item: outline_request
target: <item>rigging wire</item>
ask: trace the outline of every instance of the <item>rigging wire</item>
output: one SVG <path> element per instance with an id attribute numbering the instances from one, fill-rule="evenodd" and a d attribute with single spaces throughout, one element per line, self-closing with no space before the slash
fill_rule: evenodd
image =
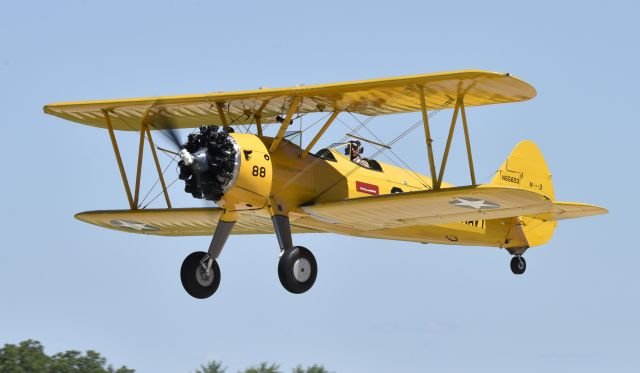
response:
<path id="1" fill-rule="evenodd" d="M 156 187 L 160 181 L 160 177 L 158 177 L 152 186 L 147 192 L 142 200 L 139 204 L 138 207 L 142 206 L 146 200 Z M 161 192 L 152 199 L 141 209 L 145 209 L 148 206 L 163 193 L 171 187 L 177 180 L 177 179 L 168 184 L 166 188 L 160 191 Z M 172 157 L 162 152 L 164 154 L 171 159 L 167 166 L 163 169 L 162 174 L 164 176 L 166 172 L 173 162 L 176 162 L 177 154 Z M 158 131 L 169 140 L 173 143 L 173 138 L 163 131 Z M 229 126 L 235 122 L 243 116 L 239 114 L 239 116 L 232 120 L 228 125 Z M 253 123 L 254 119 L 253 118 L 248 126 L 245 133 L 248 133 L 250 128 Z M 320 121 L 318 120 L 308 127 L 303 131 L 301 133 L 307 130 L 312 127 Z M 296 118 L 301 118 L 308 113 L 304 113 Z M 281 112 L 283 111 L 286 104 L 286 99 L 282 109 L 281 107 Z M 264 126 L 263 130 L 267 130 L 266 129 L 270 123 L 269 123 Z M 191 132 L 192 135 L 195 132 L 197 128 L 194 128 Z M 227 107 L 228 114 L 231 118 L 231 114 Z"/>
<path id="2" fill-rule="evenodd" d="M 387 145 L 389 147 L 397 142 L 405 136 L 414 130 L 423 123 L 422 119 L 415 123 L 391 141 Z M 342 180 L 338 180 L 330 185 L 321 192 L 314 197 L 314 200 L 330 190 Z M 430 116 L 436 115 L 438 113 L 448 105 L 452 101 L 450 100 L 443 104 L 437 109 L 431 112 Z M 360 168 L 363 167 L 359 164 L 355 164 L 354 168 L 344 175 L 344 179 L 348 177 Z M 372 158 L 384 152 L 388 148 L 380 148 L 377 152 L 372 155 Z"/>
<path id="3" fill-rule="evenodd" d="M 396 157 L 401 163 L 405 165 L 406 169 L 401 167 L 399 164 L 386 154 L 382 154 L 383 156 L 399 168 L 403 169 L 406 172 L 413 177 L 421 184 L 426 188 L 430 188 L 419 176 L 419 175 L 397 156 L 391 149 L 386 149 L 396 156 Z M 381 139 L 376 136 L 367 127 L 363 127 L 370 133 L 381 143 L 385 143 Z M 340 119 L 338 120 L 353 132 L 358 132 L 353 129 L 346 123 Z M 373 144 L 373 145 L 380 149 L 380 146 Z M 350 113 L 358 122 L 360 121 Z"/>
<path id="4" fill-rule="evenodd" d="M 139 207 L 144 203 L 146 199 L 155 188 L 161 179 L 158 177 L 152 186 L 145 195 L 141 202 L 139 203 L 138 207 Z M 174 155 L 171 159 L 171 160 L 163 170 L 162 173 L 163 177 L 169 167 L 170 167 L 173 161 L 174 163 L 177 156 L 178 155 Z M 163 191 L 160 192 L 164 192 L 164 189 Z M 169 155 L 166 156 L 169 157 Z"/>
<path id="5" fill-rule="evenodd" d="M 283 190 L 296 180 L 305 173 L 312 169 L 315 164 L 322 160 L 323 158 L 317 157 L 305 167 L 299 171 L 291 178 L 285 183 L 282 186 L 276 193 L 277 193 Z M 375 118 L 374 116 L 369 117 L 355 129 L 355 131 L 359 130 L 363 126 Z M 345 135 L 338 143 L 343 143 L 349 137 Z"/>
<path id="6" fill-rule="evenodd" d="M 329 112 L 327 113 L 319 119 L 317 120 L 312 124 L 303 130 L 302 129 L 303 134 L 305 132 L 316 125 L 316 124 L 325 119 L 332 113 Z"/>
<path id="7" fill-rule="evenodd" d="M 419 174 L 414 171 L 408 164 L 391 149 L 387 149 L 402 165 L 407 167 L 403 169 L 411 176 L 412 176 L 421 184 L 426 188 L 431 188 L 424 181 Z M 367 126 L 363 128 L 381 143 L 384 143 L 380 138 L 373 133 Z M 385 154 L 381 154 L 384 156 L 397 166 L 402 168 L 387 155 Z M 356 121 L 360 121 L 357 117 L 351 113 L 349 113 Z"/>
<path id="8" fill-rule="evenodd" d="M 277 192 L 279 192 L 283 190 L 296 180 L 302 175 L 307 172 L 318 162 L 323 158 L 317 157 L 305 167 L 297 173 L 285 183 L 282 186 Z M 358 132 L 358 130 L 372 121 L 377 116 L 370 116 L 358 125 L 354 131 Z M 409 90 L 405 88 L 401 94 L 393 100 L 388 103 L 389 105 L 393 104 L 401 98 L 408 94 Z M 348 137 L 345 134 L 339 142 L 342 143 L 346 141 Z M 348 112 L 348 110 L 343 110 Z"/>
<path id="9" fill-rule="evenodd" d="M 145 196 L 140 203 L 138 207 L 142 206 L 146 199 L 148 197 L 158 184 L 160 180 L 160 177 L 158 177 L 152 186 L 145 195 Z M 162 171 L 162 176 L 164 176 L 166 172 L 173 162 L 176 162 L 176 158 L 179 156 L 176 154 L 171 157 L 163 152 L 161 152 L 172 159 Z M 173 143 L 174 139 L 161 130 L 159 132 L 162 134 Z M 161 194 L 168 190 L 170 185 L 168 185 L 165 189 L 161 190 L 160 194 Z M 151 202 L 157 198 L 157 195 L 153 200 L 146 204 L 142 209 L 145 209 Z M 191 135 L 196 131 L 197 127 L 190 132 Z M 176 181 L 175 181 L 170 184 L 172 184 Z"/>
<path id="10" fill-rule="evenodd" d="M 385 149 L 392 153 L 395 158 L 406 167 L 405 171 L 413 175 L 416 179 L 421 184 L 425 187 L 431 189 L 432 186 L 427 185 L 417 172 L 416 172 L 400 157 L 391 149 Z M 437 109 L 433 111 L 428 114 L 428 118 L 432 117 L 453 101 L 454 99 L 450 98 Z M 375 135 L 367 126 L 363 127 L 375 138 L 381 143 L 384 143 L 380 138 Z M 389 157 L 385 154 L 382 155 L 384 156 L 397 166 L 402 168 Z M 349 113 L 356 121 L 361 122 L 356 116 L 351 113 Z M 347 124 L 341 121 L 345 125 Z"/>
<path id="11" fill-rule="evenodd" d="M 254 117 L 252 117 L 251 121 L 247 127 L 245 132 L 243 133 L 248 134 L 254 121 Z"/>
<path id="12" fill-rule="evenodd" d="M 362 122 L 349 111 L 345 110 L 360 124 L 353 129 L 338 117 L 337 119 L 352 131 L 356 133 L 363 127 L 380 142 L 383 143 L 373 132 L 366 127 L 376 116 L 370 116 Z M 284 183 L 278 192 L 284 189 L 302 175 L 307 172 L 318 162 L 323 158 L 317 157 L 304 168 L 294 175 L 291 179 Z M 410 167 L 396 154 L 392 150 L 381 147 L 372 156 L 372 158 L 382 153 L 386 150 L 390 150 L 393 155 L 414 174 L 414 175 L 423 186 L 428 187 Z M 418 127 L 423 122 L 420 120 L 414 124 L 391 141 L 386 145 L 391 146 Z M 300 136 L 302 139 L 302 133 L 308 130 L 327 117 L 330 113 L 329 112 L 302 131 L 302 116 L 309 113 L 304 113 L 293 119 L 300 119 Z M 174 184 L 178 180 L 177 176 L 170 184 L 151 199 L 142 209 L 147 207 Z M 438 113 L 452 101 L 451 98 L 437 109 L 428 114 L 430 118 Z M 158 178 L 142 200 L 139 205 L 142 205 L 159 182 L 160 178 Z M 174 155 L 169 163 L 162 172 L 163 177 L 169 167 L 178 155 Z M 316 196 L 316 198 L 327 192 L 337 184 L 337 182 L 331 185 Z M 356 164 L 354 168 L 347 173 L 345 177 L 349 176 L 362 166 Z M 344 143 L 349 137 L 345 134 L 338 143 Z M 158 131 L 171 141 L 174 140 L 167 134 L 162 131 Z M 241 115 L 231 121 L 228 125 L 232 124 L 243 116 Z M 286 100 L 284 100 L 281 112 L 282 113 L 286 105 Z M 253 122 L 253 118 L 252 120 L 245 133 L 248 133 L 250 127 Z M 383 155 L 392 162 L 397 165 L 397 164 L 385 154 Z M 263 130 L 266 130 L 270 123 L 266 123 Z M 196 128 L 194 128 L 191 133 L 195 132 Z"/>
<path id="13" fill-rule="evenodd" d="M 163 190 L 159 193 L 145 205 L 142 209 L 145 209 L 154 201 L 161 195 L 164 193 L 164 190 Z M 168 192 L 168 189 L 180 178 L 176 177 L 169 185 L 167 185 L 166 189 Z"/>

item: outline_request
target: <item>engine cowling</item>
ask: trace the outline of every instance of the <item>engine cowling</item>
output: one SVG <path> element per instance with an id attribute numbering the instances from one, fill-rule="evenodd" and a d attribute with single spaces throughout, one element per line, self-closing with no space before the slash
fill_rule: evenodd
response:
<path id="1" fill-rule="evenodd" d="M 185 191 L 195 198 L 210 200 L 231 211 L 263 207 L 266 203 L 271 189 L 272 179 L 272 170 L 269 152 L 263 142 L 256 135 L 235 133 L 228 131 L 219 131 L 217 126 L 201 126 L 198 133 L 190 134 L 180 153 L 181 160 L 179 164 L 180 172 L 179 178 L 185 181 Z"/>

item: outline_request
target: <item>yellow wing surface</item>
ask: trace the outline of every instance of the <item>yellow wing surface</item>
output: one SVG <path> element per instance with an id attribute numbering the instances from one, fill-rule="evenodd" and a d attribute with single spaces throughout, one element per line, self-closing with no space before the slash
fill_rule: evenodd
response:
<path id="1" fill-rule="evenodd" d="M 304 206 L 303 210 L 315 218 L 330 223 L 348 226 L 360 230 L 380 230 L 403 227 L 436 225 L 467 221 L 498 219 L 521 216 L 532 216 L 544 220 L 554 220 L 581 217 L 606 213 L 605 209 L 589 205 L 554 202 L 544 195 L 519 188 L 495 186 L 468 187 L 450 188 L 438 191 L 421 191 L 368 197 Z"/>
<path id="2" fill-rule="evenodd" d="M 309 216 L 324 223 L 329 223 L 364 231 L 370 231 L 404 227 L 438 225 L 466 221 L 498 219 L 520 216 L 527 216 L 545 221 L 552 221 L 598 215 L 607 213 L 606 209 L 593 205 L 563 202 L 554 202 L 541 194 L 517 188 L 493 186 L 449 188 L 439 191 L 419 191 L 350 199 L 336 202 L 322 203 L 301 207 Z M 133 233 L 167 236 L 212 235 L 223 210 L 219 208 L 176 208 L 171 209 L 115 210 L 82 212 L 76 215 L 78 220 L 103 227 Z M 273 234 L 273 225 L 269 218 L 247 211 L 242 213 L 231 234 Z M 316 233 L 322 231 L 296 225 L 292 220 L 292 233 Z"/>
<path id="3" fill-rule="evenodd" d="M 219 219 L 223 212 L 221 208 L 175 208 L 169 209 L 114 210 L 102 211 L 90 211 L 77 214 L 76 218 L 82 221 L 102 227 L 132 233 L 166 236 L 191 236 L 202 235 L 211 236 L 214 232 Z M 247 214 L 243 214 L 234 226 L 232 234 L 267 234 L 274 233 L 273 226 L 271 219 Z M 313 229 L 303 228 L 292 224 L 292 233 L 302 233 L 319 232 Z"/>
<path id="4" fill-rule="evenodd" d="M 274 122 L 276 116 L 284 113 L 294 99 L 301 98 L 298 113 L 345 111 L 371 116 L 421 111 L 419 87 L 423 87 L 428 109 L 453 108 L 457 98 L 464 98 L 465 107 L 524 101 L 535 97 L 536 91 L 530 84 L 508 74 L 474 70 L 457 71 L 329 84 L 233 92 L 224 92 L 204 94 L 58 103 L 44 106 L 45 112 L 68 120 L 97 127 L 106 128 L 105 111 L 108 111 L 114 129 L 121 130 L 139 131 L 144 120 L 152 123 L 151 129 L 167 128 L 158 117 L 170 120 L 172 127 L 191 128 L 206 124 L 248 125 L 256 122 L 256 116 L 264 123 Z"/>

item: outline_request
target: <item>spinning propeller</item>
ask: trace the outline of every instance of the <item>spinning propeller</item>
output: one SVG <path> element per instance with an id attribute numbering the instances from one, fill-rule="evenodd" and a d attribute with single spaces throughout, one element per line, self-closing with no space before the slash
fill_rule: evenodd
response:
<path id="1" fill-rule="evenodd" d="M 180 157 L 179 166 L 179 178 L 185 181 L 185 192 L 192 194 L 194 198 L 217 201 L 232 187 L 237 176 L 240 163 L 240 150 L 236 141 L 228 134 L 234 131 L 230 128 L 219 131 L 219 126 L 200 126 L 198 131 L 188 135 L 186 142 L 182 143 L 177 129 L 173 122 L 163 116 L 155 120 L 153 126 L 163 131 L 179 152 L 175 153 Z"/>

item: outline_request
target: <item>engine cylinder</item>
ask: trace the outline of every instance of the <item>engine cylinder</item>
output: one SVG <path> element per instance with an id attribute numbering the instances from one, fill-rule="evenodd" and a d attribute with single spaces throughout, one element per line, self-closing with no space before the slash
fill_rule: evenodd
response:
<path id="1" fill-rule="evenodd" d="M 178 177 L 185 181 L 185 191 L 192 194 L 196 198 L 218 201 L 234 184 L 240 168 L 240 147 L 227 131 L 219 131 L 217 126 L 201 126 L 199 133 L 190 134 L 181 152 L 182 159 L 179 163 L 180 172 Z"/>

